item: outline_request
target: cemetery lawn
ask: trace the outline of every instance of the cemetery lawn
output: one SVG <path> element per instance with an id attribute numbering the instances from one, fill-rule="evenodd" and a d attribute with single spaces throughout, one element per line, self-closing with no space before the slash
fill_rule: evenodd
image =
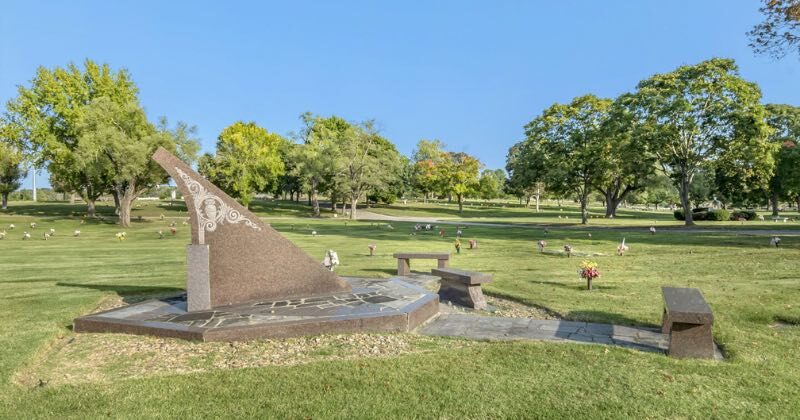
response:
<path id="1" fill-rule="evenodd" d="M 512 417 L 572 418 L 665 417 L 769 418 L 794 417 L 800 410 L 800 365 L 795 361 L 800 344 L 800 236 L 783 235 L 780 249 L 769 248 L 769 235 L 738 235 L 731 231 L 648 233 L 646 228 L 630 230 L 551 226 L 547 235 L 541 227 L 466 227 L 462 242 L 477 238 L 480 248 L 454 255 L 450 266 L 493 273 L 495 281 L 485 286 L 486 293 L 545 308 L 566 319 L 634 325 L 659 326 L 662 307 L 660 285 L 700 287 L 715 313 L 714 338 L 727 355 L 724 362 L 673 359 L 660 355 L 613 347 L 541 342 L 478 342 L 404 334 L 358 337 L 378 347 L 404 341 L 406 350 L 353 358 L 342 337 L 325 337 L 332 346 L 318 348 L 297 363 L 258 363 L 279 349 L 313 342 L 309 339 L 279 340 L 231 347 L 226 360 L 232 363 L 243 357 L 258 359 L 243 367 L 215 363 L 214 352 L 223 352 L 219 343 L 190 343 L 177 340 L 158 341 L 164 349 L 136 346 L 148 339 L 121 335 L 75 335 L 70 328 L 72 319 L 121 297 L 128 302 L 181 291 L 185 279 L 185 246 L 189 241 L 188 227 L 181 224 L 186 209 L 153 203 L 138 210 L 145 218 L 126 230 L 127 240 L 115 240 L 118 228 L 105 208 L 106 221 L 86 221 L 71 215 L 82 206 L 47 204 L 19 207 L 12 203 L 10 212 L 0 212 L 0 229 L 8 234 L 0 246 L 0 418 L 187 417 L 307 418 Z M 257 203 L 253 208 L 289 239 L 320 260 L 327 249 L 336 249 L 342 261 L 339 274 L 389 278 L 395 270 L 394 251 L 452 251 L 456 226 L 444 226 L 446 239 L 434 233 L 411 234 L 413 224 L 305 218 L 306 208 L 293 204 Z M 555 250 L 568 243 L 578 252 L 596 252 L 601 275 L 592 292 L 586 291 L 576 272 L 581 259 L 536 253 L 536 242 L 542 238 Z M 529 210 L 496 208 L 470 209 L 469 220 L 537 219 Z M 190 368 L 168 368 L 165 353 L 188 350 L 208 356 L 192 359 Z M 616 219 L 618 226 L 648 226 L 654 215 Z M 613 252 L 624 236 L 631 250 L 621 258 Z M 432 269 L 434 261 L 413 261 L 412 271 Z M 407 212 L 415 217 L 430 210 L 417 206 Z M 46 242 L 40 238 L 52 227 L 57 235 Z M 170 236 L 168 223 L 176 219 L 178 234 Z M 368 257 L 369 243 L 377 244 L 376 256 Z M 111 343 L 101 355 L 93 345 Z M 773 222 L 745 224 L 769 229 Z M 25 229 L 33 234 L 32 240 L 20 240 Z M 158 239 L 157 230 L 167 232 L 167 238 Z M 778 224 L 787 231 L 793 223 Z"/>

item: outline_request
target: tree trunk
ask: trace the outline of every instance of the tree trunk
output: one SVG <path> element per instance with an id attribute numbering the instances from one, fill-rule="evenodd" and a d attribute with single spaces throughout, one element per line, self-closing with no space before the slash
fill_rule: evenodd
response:
<path id="1" fill-rule="evenodd" d="M 681 204 L 683 207 L 685 219 L 685 226 L 691 226 L 695 225 L 693 218 L 691 206 L 689 199 L 689 187 L 690 181 L 687 175 L 682 174 L 681 178 L 680 193 Z"/>
<path id="2" fill-rule="evenodd" d="M 586 224 L 588 224 L 588 214 L 587 205 L 588 197 L 585 193 L 581 197 L 580 201 L 581 211 L 581 223 L 585 225 Z"/>
<path id="3" fill-rule="evenodd" d="M 537 189 L 535 195 L 534 194 L 535 200 L 535 209 L 538 214 L 540 211 L 540 196 L 541 194 L 540 189 L 537 185 Z"/>
<path id="4" fill-rule="evenodd" d="M 87 217 L 94 218 L 96 217 L 96 201 L 93 199 L 88 199 L 86 200 L 87 204 Z"/>
<path id="5" fill-rule="evenodd" d="M 115 192 L 119 200 L 119 223 L 121 227 L 130 227 L 131 213 L 132 204 L 135 199 L 137 194 L 135 184 L 132 183 L 124 186 L 119 185 L 115 187 Z"/>
<path id="6" fill-rule="evenodd" d="M 619 206 L 620 202 L 622 201 L 621 197 L 616 196 L 616 192 L 610 192 L 605 193 L 606 217 L 612 217 L 610 216 L 616 217 L 616 211 Z"/>
<path id="7" fill-rule="evenodd" d="M 526 209 L 529 208 L 531 199 L 531 196 L 526 196 L 525 207 Z"/>
<path id="8" fill-rule="evenodd" d="M 7 209 L 8 205 L 8 200 L 9 192 L 3 192 L 2 195 L 2 209 L 5 210 Z"/>
<path id="9" fill-rule="evenodd" d="M 312 181 L 311 191 L 309 193 L 309 202 L 312 206 L 313 212 L 313 217 L 320 217 L 320 209 L 318 197 L 317 192 L 317 187 L 318 183 L 316 181 Z"/>
<path id="10" fill-rule="evenodd" d="M 352 220 L 356 220 L 357 218 L 357 207 L 358 195 L 352 195 L 351 193 L 350 208 L 350 214 L 349 219 Z"/>
<path id="11" fill-rule="evenodd" d="M 463 211 L 463 195 L 459 194 L 457 194 L 457 197 L 459 209 L 459 210 L 460 215 Z"/>
<path id="12" fill-rule="evenodd" d="M 111 192 L 114 200 L 115 208 L 115 214 L 119 215 L 120 213 L 120 193 L 115 190 Z"/>
<path id="13" fill-rule="evenodd" d="M 777 193 L 773 193 L 770 198 L 770 203 L 772 207 L 772 216 L 778 216 L 779 214 L 779 198 Z"/>

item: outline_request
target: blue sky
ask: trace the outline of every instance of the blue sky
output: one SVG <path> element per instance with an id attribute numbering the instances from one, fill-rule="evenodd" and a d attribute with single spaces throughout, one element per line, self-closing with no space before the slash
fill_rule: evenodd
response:
<path id="1" fill-rule="evenodd" d="M 508 147 L 522 138 L 522 126 L 551 104 L 587 93 L 610 97 L 633 89 L 640 79 L 715 56 L 735 58 L 744 77 L 761 85 L 765 102 L 800 104 L 800 60 L 794 55 L 778 61 L 751 53 L 744 33 L 760 20 L 757 0 L 654 1 L 352 1 L 214 2 L 194 1 L 75 1 L 49 2 L 1 0 L 0 5 L 0 101 L 14 97 L 17 84 L 27 84 L 38 66 L 61 66 L 88 58 L 129 70 L 140 89 L 140 99 L 152 119 L 162 115 L 196 125 L 205 151 L 212 151 L 220 129 L 238 120 L 253 121 L 282 135 L 299 129 L 298 115 L 306 111 L 324 115 L 336 114 L 350 120 L 374 119 L 402 153 L 410 154 L 419 138 L 439 138 L 453 150 L 477 155 L 489 168 L 503 167 Z"/>

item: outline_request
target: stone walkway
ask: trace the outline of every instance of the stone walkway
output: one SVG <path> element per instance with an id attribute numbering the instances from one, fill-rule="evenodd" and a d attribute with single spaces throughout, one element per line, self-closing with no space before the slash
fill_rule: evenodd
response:
<path id="1" fill-rule="evenodd" d="M 463 314 L 443 314 L 418 329 L 418 333 L 425 335 L 458 337 L 471 339 L 494 340 L 541 340 L 565 342 L 571 343 L 616 345 L 648 352 L 665 353 L 668 347 L 668 336 L 661 334 L 659 329 L 557 320 L 541 320 L 526 318 L 509 318 Z"/>

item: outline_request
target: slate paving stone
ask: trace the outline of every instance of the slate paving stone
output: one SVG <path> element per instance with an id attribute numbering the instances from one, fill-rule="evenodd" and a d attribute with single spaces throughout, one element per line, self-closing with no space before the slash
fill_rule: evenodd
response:
<path id="1" fill-rule="evenodd" d="M 523 318 L 512 318 L 492 317 L 468 314 L 443 314 L 418 330 L 419 333 L 427 335 L 448 336 L 477 339 L 502 340 L 539 340 L 581 344 L 592 344 L 615 345 L 637 350 L 664 353 L 667 347 L 667 337 L 649 328 L 641 328 L 603 324 L 555 320 L 542 320 Z"/>

